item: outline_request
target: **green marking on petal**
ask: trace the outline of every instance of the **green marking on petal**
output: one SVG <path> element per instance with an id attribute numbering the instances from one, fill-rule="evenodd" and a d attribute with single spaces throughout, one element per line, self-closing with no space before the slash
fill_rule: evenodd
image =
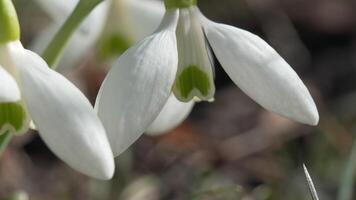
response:
<path id="1" fill-rule="evenodd" d="M 20 36 L 20 29 L 17 14 L 13 4 L 11 0 L 0 0 L 0 44 L 3 44 L 12 41 L 19 40 Z"/>
<path id="2" fill-rule="evenodd" d="M 191 66 L 186 67 L 178 76 L 176 80 L 175 87 L 176 87 L 175 94 L 178 99 L 186 101 L 188 101 L 191 99 L 188 99 L 191 94 L 194 90 L 195 89 L 199 91 L 201 95 L 205 96 L 206 98 L 209 93 L 211 86 L 209 78 L 209 77 L 204 71 L 200 70 L 197 66 L 193 65 L 189 65 Z M 178 97 L 183 97 L 184 99 L 180 98 Z"/>
<path id="3" fill-rule="evenodd" d="M 20 103 L 1 103 L 0 106 L 0 130 L 1 134 L 8 131 L 11 133 L 15 134 L 22 133 L 25 126 L 28 126 L 24 123 L 26 123 L 27 115 L 25 110 Z"/>

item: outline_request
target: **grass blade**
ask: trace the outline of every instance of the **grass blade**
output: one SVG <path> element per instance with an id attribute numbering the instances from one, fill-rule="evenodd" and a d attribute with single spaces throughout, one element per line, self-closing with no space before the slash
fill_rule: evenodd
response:
<path id="1" fill-rule="evenodd" d="M 316 190 L 310 175 L 306 166 L 305 165 L 304 163 L 303 166 L 304 171 L 307 181 L 311 195 L 313 200 L 319 200 Z"/>

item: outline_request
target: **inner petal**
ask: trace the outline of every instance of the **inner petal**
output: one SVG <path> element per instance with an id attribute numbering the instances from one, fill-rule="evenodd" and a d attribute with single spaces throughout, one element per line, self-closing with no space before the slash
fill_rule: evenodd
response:
<path id="1" fill-rule="evenodd" d="M 23 99 L 17 102 L 7 103 L 0 103 L 0 135 L 4 133 L 9 132 L 13 134 L 21 134 L 25 133 L 28 129 L 30 120 L 30 117 L 27 112 L 26 105 Z M 0 46 L 0 64 L 16 81 L 22 94 L 22 85 L 20 80 L 18 74 L 17 68 L 12 59 L 11 55 L 19 49 L 21 50 L 22 46 L 19 42 L 11 42 Z"/>
<path id="2" fill-rule="evenodd" d="M 214 98 L 215 88 L 213 77 L 213 67 L 209 55 L 209 50 L 203 31 L 202 27 L 194 13 L 193 7 L 187 8 L 180 9 L 180 16 L 176 32 L 177 36 L 178 58 L 179 56 L 178 69 L 174 86 L 173 91 L 178 100 L 186 102 L 196 98 L 200 100 L 210 101 Z"/>

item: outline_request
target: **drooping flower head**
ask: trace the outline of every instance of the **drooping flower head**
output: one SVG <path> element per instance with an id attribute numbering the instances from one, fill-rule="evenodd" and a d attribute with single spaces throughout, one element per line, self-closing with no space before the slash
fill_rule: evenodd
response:
<path id="1" fill-rule="evenodd" d="M 0 134 L 11 134 L 18 135 L 27 131 L 29 126 L 30 119 L 32 119 L 36 126 L 42 139 L 55 154 L 75 169 L 90 176 L 101 179 L 108 179 L 112 177 L 114 170 L 114 163 L 111 150 L 108 141 L 106 137 L 104 128 L 86 97 L 69 81 L 58 73 L 50 69 L 44 60 L 36 54 L 24 48 L 19 40 L 20 38 L 20 31 L 17 16 L 11 0 L 0 0 L 0 103 Z"/>
<path id="2" fill-rule="evenodd" d="M 166 104 L 175 105 L 170 101 L 166 102 L 172 92 L 180 102 L 186 102 L 187 108 L 192 101 L 213 101 L 215 92 L 214 79 L 214 65 L 210 58 L 213 52 L 234 83 L 238 86 L 250 97 L 263 107 L 269 110 L 302 123 L 314 125 L 318 124 L 318 114 L 315 104 L 306 87 L 291 67 L 277 52 L 258 36 L 235 27 L 210 21 L 200 11 L 195 0 L 165 0 L 166 13 L 157 31 L 132 47 L 120 57 L 105 79 L 99 93 L 96 104 L 96 108 L 107 132 L 114 154 L 118 155 L 134 142 L 155 120 L 159 114 L 168 113 L 161 110 Z M 189 112 L 190 108 L 181 111 Z"/>

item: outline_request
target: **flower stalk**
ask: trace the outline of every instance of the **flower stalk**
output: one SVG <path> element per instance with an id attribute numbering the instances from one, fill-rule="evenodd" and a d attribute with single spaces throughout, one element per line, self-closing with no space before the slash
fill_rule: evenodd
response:
<path id="1" fill-rule="evenodd" d="M 197 0 L 165 0 L 165 6 L 167 10 L 171 9 L 180 8 L 187 8 L 193 6 L 193 5 L 197 5 Z"/>
<path id="2" fill-rule="evenodd" d="M 97 5 L 104 0 L 80 0 L 74 10 L 64 23 L 61 28 L 56 34 L 53 39 L 47 47 L 42 55 L 42 56 L 47 63 L 52 69 L 56 67 L 66 45 L 74 32 L 81 23 L 91 12 Z"/>
<path id="3" fill-rule="evenodd" d="M 14 135 L 9 132 L 8 132 L 1 134 L 0 132 L 0 157 L 4 151 L 11 140 L 13 136 Z"/>
<path id="4" fill-rule="evenodd" d="M 20 37 L 20 30 L 17 15 L 15 9 L 12 4 L 11 0 L 0 0 L 0 22 L 1 26 L 0 37 L 0 44 L 2 44 L 6 43 L 10 41 L 18 40 Z"/>

